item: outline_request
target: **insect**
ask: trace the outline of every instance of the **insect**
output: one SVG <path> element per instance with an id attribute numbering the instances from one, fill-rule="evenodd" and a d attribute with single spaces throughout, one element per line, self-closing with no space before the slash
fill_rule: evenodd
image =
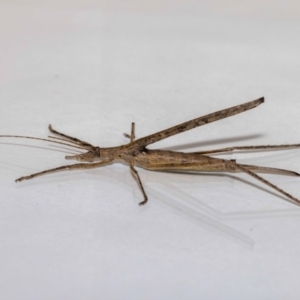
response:
<path id="1" fill-rule="evenodd" d="M 256 172 L 266 172 L 278 174 L 300 176 L 300 174 L 293 171 L 275 168 L 251 165 L 240 164 L 233 160 L 220 159 L 208 156 L 209 154 L 230 152 L 236 150 L 263 150 L 288 149 L 300 147 L 300 144 L 277 145 L 244 146 L 230 147 L 206 151 L 189 153 L 163 150 L 153 150 L 147 149 L 147 146 L 154 143 L 169 137 L 203 125 L 229 117 L 246 111 L 256 107 L 264 102 L 264 97 L 252 101 L 203 116 L 155 133 L 135 140 L 135 123 L 131 123 L 131 135 L 123 134 L 131 140 L 127 144 L 115 147 L 104 148 L 96 146 L 81 140 L 56 131 L 49 125 L 50 132 L 57 136 L 50 136 L 46 139 L 27 136 L 5 135 L 0 135 L 0 137 L 9 137 L 33 139 L 51 142 L 68 146 L 87 151 L 80 154 L 64 157 L 67 159 L 74 159 L 80 162 L 72 165 L 66 165 L 36 173 L 16 179 L 16 182 L 30 179 L 57 171 L 98 168 L 112 163 L 119 160 L 126 162 L 129 166 L 132 173 L 138 183 L 144 198 L 140 205 L 147 203 L 148 198 L 138 172 L 135 167 L 137 165 L 145 169 L 153 171 L 163 170 L 198 171 L 225 171 L 234 172 L 239 171 L 247 174 L 267 185 L 288 198 L 296 204 L 300 204 L 300 200 L 286 192 L 257 174 Z"/>

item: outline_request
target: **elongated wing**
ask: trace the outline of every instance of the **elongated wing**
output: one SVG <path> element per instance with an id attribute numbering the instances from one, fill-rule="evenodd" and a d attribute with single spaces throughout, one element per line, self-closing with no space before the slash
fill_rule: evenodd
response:
<path id="1" fill-rule="evenodd" d="M 175 126 L 156 133 L 139 139 L 132 143 L 135 146 L 146 146 L 182 132 L 216 121 L 238 114 L 256 107 L 265 101 L 263 97 L 262 98 L 229 108 L 219 111 L 197 118 Z"/>

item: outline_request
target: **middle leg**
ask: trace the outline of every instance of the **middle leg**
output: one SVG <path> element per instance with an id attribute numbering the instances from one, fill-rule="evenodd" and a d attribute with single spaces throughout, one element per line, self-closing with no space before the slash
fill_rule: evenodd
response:
<path id="1" fill-rule="evenodd" d="M 139 176 L 138 172 L 134 167 L 134 163 L 132 162 L 130 162 L 130 168 L 132 173 L 138 182 L 139 185 L 141 189 L 142 193 L 144 197 L 144 201 L 140 202 L 139 205 L 143 205 L 147 203 L 148 199 L 148 198 L 145 191 L 141 180 Z"/>

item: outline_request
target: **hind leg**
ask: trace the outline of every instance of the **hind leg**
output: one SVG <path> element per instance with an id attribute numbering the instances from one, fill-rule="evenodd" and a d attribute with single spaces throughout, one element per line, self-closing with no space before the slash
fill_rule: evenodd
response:
<path id="1" fill-rule="evenodd" d="M 236 163 L 235 160 L 223 160 L 219 162 L 212 164 L 203 164 L 203 162 L 193 163 L 169 163 L 150 165 L 152 164 L 143 164 L 142 166 L 147 169 L 152 170 L 169 170 L 192 171 L 227 171 L 231 172 L 240 171 L 244 172 L 272 188 L 298 204 L 300 204 L 300 200 L 291 195 L 286 192 L 262 177 L 251 171 L 276 173 L 288 175 L 293 175 L 300 176 L 300 174 L 292 171 L 281 169 L 272 168 L 256 166 L 252 165 L 244 165 Z"/>

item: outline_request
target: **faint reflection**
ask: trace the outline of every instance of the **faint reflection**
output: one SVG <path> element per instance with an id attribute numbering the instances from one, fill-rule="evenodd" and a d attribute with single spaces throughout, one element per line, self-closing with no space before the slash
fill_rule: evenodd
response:
<path id="1" fill-rule="evenodd" d="M 186 192 L 182 184 L 190 183 L 196 186 L 195 177 L 192 175 L 199 176 L 204 176 L 208 178 L 212 177 L 211 181 L 214 187 L 216 181 L 213 177 L 224 177 L 229 178 L 229 182 L 238 181 L 245 183 L 281 199 L 287 202 L 290 202 L 286 198 L 268 189 L 239 177 L 231 174 L 209 174 L 205 173 L 178 175 L 169 173 L 168 175 L 177 177 L 174 185 L 174 177 L 171 178 L 162 176 L 157 176 L 157 172 L 146 172 L 139 172 L 149 197 L 149 201 L 159 204 L 171 211 L 197 224 L 203 228 L 208 229 L 222 236 L 227 239 L 252 250 L 254 246 L 254 241 L 248 236 L 238 231 L 229 225 L 223 223 L 229 221 L 237 221 L 253 219 L 281 218 L 295 216 L 300 216 L 300 210 L 296 205 L 291 208 L 273 209 L 241 210 L 238 211 L 224 212 L 212 206 L 204 199 L 202 200 L 191 195 Z M 126 188 L 135 189 L 139 188 L 132 185 L 136 183 L 132 177 L 124 175 L 123 171 L 117 170 L 105 170 L 110 174 L 105 174 L 106 180 L 115 182 L 121 184 Z M 99 173 L 97 175 L 103 177 L 104 174 Z"/>
<path id="2" fill-rule="evenodd" d="M 264 136 L 261 134 L 250 134 L 252 135 L 247 135 L 231 137 L 227 138 L 221 138 L 203 141 L 200 141 L 191 143 L 179 144 L 181 145 L 166 147 L 160 148 L 160 150 L 169 150 L 176 151 L 183 150 L 191 148 L 199 148 L 199 147 L 215 145 L 241 141 L 254 139 Z M 200 151 L 202 150 L 197 150 Z"/>

